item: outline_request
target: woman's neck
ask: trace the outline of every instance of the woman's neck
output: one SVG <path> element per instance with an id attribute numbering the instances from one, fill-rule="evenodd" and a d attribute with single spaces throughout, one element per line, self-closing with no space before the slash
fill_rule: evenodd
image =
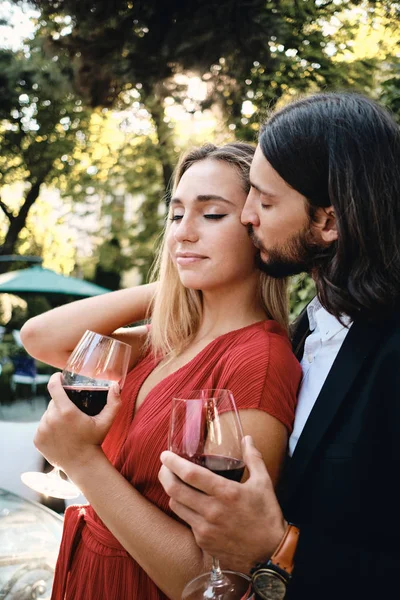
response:
<path id="1" fill-rule="evenodd" d="M 263 307 L 258 288 L 258 276 L 248 282 L 248 286 L 241 282 L 240 286 L 235 285 L 230 288 L 224 287 L 224 289 L 203 292 L 203 317 L 198 331 L 195 340 L 206 339 L 212 340 L 228 332 L 245 327 L 259 321 L 266 319 L 267 315 Z"/>

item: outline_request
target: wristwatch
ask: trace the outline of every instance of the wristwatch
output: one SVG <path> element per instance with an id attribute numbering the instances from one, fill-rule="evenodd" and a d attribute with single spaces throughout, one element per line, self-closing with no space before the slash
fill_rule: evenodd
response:
<path id="1" fill-rule="evenodd" d="M 287 584 L 289 583 L 293 569 L 294 563 L 294 556 L 296 549 L 300 531 L 295 525 L 289 523 L 285 533 L 277 549 L 267 562 L 258 564 L 251 572 L 254 591 L 261 600 L 281 600 L 285 597 Z"/>

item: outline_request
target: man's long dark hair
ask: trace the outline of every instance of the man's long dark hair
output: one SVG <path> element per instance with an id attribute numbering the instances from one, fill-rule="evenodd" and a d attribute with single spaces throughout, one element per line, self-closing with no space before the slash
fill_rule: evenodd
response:
<path id="1" fill-rule="evenodd" d="M 331 313 L 337 317 L 344 313 L 354 318 L 361 314 L 373 318 L 400 304 L 400 130 L 390 113 L 373 101 L 359 94 L 344 93 L 321 93 L 295 101 L 273 114 L 261 130 L 259 141 L 262 152 L 272 166 L 287 183 L 308 199 L 311 220 L 318 207 L 334 206 L 337 221 L 338 240 L 316 257 L 312 270 L 321 304 Z"/>

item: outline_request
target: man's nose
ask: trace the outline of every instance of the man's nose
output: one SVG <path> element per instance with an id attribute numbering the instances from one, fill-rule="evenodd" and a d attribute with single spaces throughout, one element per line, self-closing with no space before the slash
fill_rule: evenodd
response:
<path id="1" fill-rule="evenodd" d="M 247 198 L 241 214 L 241 220 L 242 224 L 247 225 L 251 224 L 253 226 L 259 226 L 260 222 L 258 214 L 256 209 L 253 195 L 251 190 Z"/>

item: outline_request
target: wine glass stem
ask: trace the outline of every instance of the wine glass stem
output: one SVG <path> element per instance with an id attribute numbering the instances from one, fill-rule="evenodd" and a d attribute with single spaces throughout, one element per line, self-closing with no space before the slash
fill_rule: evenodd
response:
<path id="1" fill-rule="evenodd" d="M 211 573 L 210 577 L 212 582 L 216 582 L 221 580 L 223 577 L 222 571 L 221 571 L 219 559 L 217 559 L 214 557 L 212 557 L 212 564 Z"/>
<path id="2" fill-rule="evenodd" d="M 58 479 L 62 479 L 60 472 L 60 468 L 56 467 L 53 467 L 53 469 L 47 473 L 48 476 L 52 478 Z"/>

